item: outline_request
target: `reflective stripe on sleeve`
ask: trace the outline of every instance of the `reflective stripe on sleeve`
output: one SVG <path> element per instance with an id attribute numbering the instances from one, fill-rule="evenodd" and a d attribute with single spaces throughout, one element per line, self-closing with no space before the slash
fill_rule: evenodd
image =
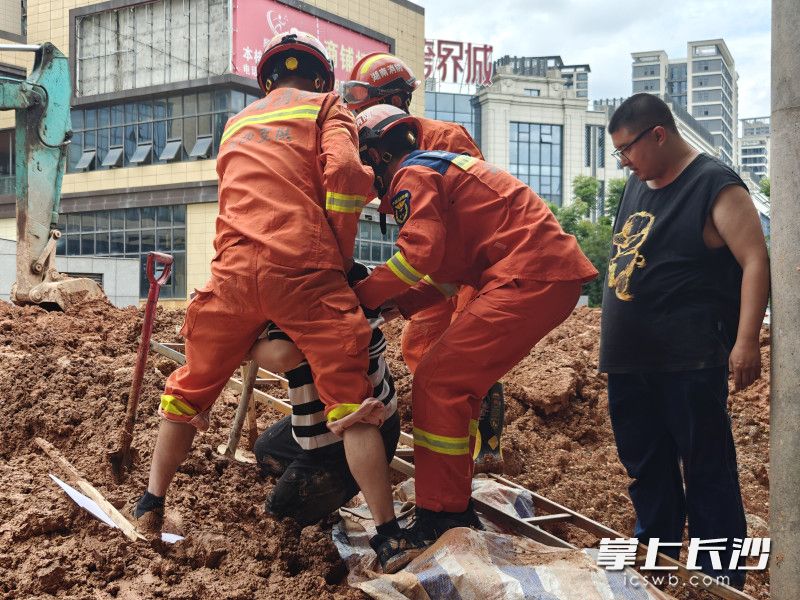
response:
<path id="1" fill-rule="evenodd" d="M 474 166 L 478 159 L 467 155 L 459 155 L 458 157 L 454 158 L 451 162 L 458 167 L 467 172 L 472 166 Z"/>
<path id="2" fill-rule="evenodd" d="M 424 275 L 411 266 L 400 251 L 398 251 L 384 264 L 402 281 L 408 285 L 414 285 L 418 282 L 423 279 Z"/>
<path id="3" fill-rule="evenodd" d="M 342 194 L 334 192 L 326 192 L 326 210 L 329 211 L 345 213 L 360 213 L 366 202 L 366 196 L 356 195 Z"/>
<path id="4" fill-rule="evenodd" d="M 353 404 L 345 403 L 336 405 L 327 415 L 327 421 L 332 422 L 343 418 L 355 412 L 360 408 L 361 404 Z"/>
<path id="5" fill-rule="evenodd" d="M 456 294 L 458 290 L 457 286 L 451 284 L 445 283 L 438 283 L 432 279 L 429 275 L 425 275 L 422 280 L 431 285 L 437 289 L 444 297 L 448 298 Z"/>
<path id="6" fill-rule="evenodd" d="M 197 411 L 187 404 L 181 398 L 167 394 L 161 396 L 160 404 L 159 408 L 162 412 L 173 415 L 191 417 L 197 415 Z"/>

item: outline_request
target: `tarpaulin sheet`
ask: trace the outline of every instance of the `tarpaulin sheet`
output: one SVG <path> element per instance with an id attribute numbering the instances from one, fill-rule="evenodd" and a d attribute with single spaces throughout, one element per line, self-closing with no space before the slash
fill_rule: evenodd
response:
<path id="1" fill-rule="evenodd" d="M 341 556 L 349 568 L 348 584 L 377 599 L 441 600 L 446 599 L 481 600 L 519 599 L 544 600 L 665 600 L 671 597 L 647 584 L 631 570 L 607 571 L 597 566 L 592 550 L 555 548 L 502 531 L 483 518 L 484 531 L 459 528 L 448 531 L 437 542 L 398 573 L 392 575 L 382 574 L 376 558 L 367 541 L 376 532 L 366 504 L 353 508 L 343 508 L 340 513 L 344 519 L 333 528 L 333 538 Z M 490 479 L 476 479 L 473 484 L 473 496 L 520 518 L 533 517 L 534 509 L 529 491 L 508 487 Z M 395 510 L 404 526 L 413 511 L 413 479 L 398 486 L 395 495 Z"/>

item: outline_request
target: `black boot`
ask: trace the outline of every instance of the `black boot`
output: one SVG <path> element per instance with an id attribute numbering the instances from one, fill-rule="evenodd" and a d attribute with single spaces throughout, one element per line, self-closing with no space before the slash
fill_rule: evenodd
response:
<path id="1" fill-rule="evenodd" d="M 430 545 L 421 540 L 409 535 L 409 530 L 401 529 L 392 535 L 385 535 L 377 534 L 369 540 L 370 545 L 376 553 L 384 573 L 390 574 L 395 573 L 403 568 L 426 549 Z"/>
<path id="2" fill-rule="evenodd" d="M 458 527 L 467 527 L 479 530 L 484 529 L 474 510 L 472 500 L 470 499 L 467 509 L 461 512 L 434 511 L 419 507 L 415 508 L 415 521 L 410 530 L 411 537 L 418 543 L 424 543 L 431 544 L 445 532 L 450 529 Z"/>

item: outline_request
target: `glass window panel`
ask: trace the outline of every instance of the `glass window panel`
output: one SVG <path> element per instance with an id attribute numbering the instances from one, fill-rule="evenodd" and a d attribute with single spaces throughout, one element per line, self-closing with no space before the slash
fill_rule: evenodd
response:
<path id="1" fill-rule="evenodd" d="M 373 242 L 370 246 L 370 259 L 374 262 L 381 262 L 381 245 Z"/>
<path id="2" fill-rule="evenodd" d="M 167 102 L 165 98 L 161 98 L 153 100 L 153 118 L 157 120 L 160 119 L 164 119 L 167 115 Z"/>
<path id="3" fill-rule="evenodd" d="M 109 229 L 110 214 L 109 211 L 100 211 L 96 213 L 96 220 L 97 218 L 96 227 L 97 231 L 108 231 Z"/>
<path id="4" fill-rule="evenodd" d="M 243 92 L 235 90 L 231 92 L 231 110 L 236 113 L 237 113 L 243 110 L 245 106 L 245 96 Z"/>
<path id="5" fill-rule="evenodd" d="M 124 128 L 120 126 L 110 128 L 110 146 L 119 146 L 123 145 Z"/>
<path id="6" fill-rule="evenodd" d="M 197 96 L 197 110 L 198 114 L 203 114 L 212 112 L 212 97 L 211 92 L 200 92 Z"/>
<path id="7" fill-rule="evenodd" d="M 140 209 L 141 221 L 141 228 L 154 228 L 156 225 L 155 221 L 156 217 L 156 207 L 144 207 Z"/>
<path id="8" fill-rule="evenodd" d="M 437 96 L 437 112 L 445 111 L 446 112 L 454 112 L 454 95 L 446 93 L 438 93 Z"/>
<path id="9" fill-rule="evenodd" d="M 172 244 L 171 249 L 175 251 L 184 250 L 186 249 L 186 234 L 184 228 L 176 228 L 172 230 Z"/>
<path id="10" fill-rule="evenodd" d="M 109 252 L 112 254 L 123 254 L 124 250 L 125 234 L 121 231 L 115 231 L 110 233 L 110 247 Z"/>
<path id="11" fill-rule="evenodd" d="M 153 156 L 157 158 L 160 156 L 166 143 L 167 135 L 167 123 L 164 121 L 156 121 L 154 125 L 153 139 L 154 143 Z"/>
<path id="12" fill-rule="evenodd" d="M 393 247 L 388 244 L 382 244 L 382 261 L 384 262 L 389 260 L 393 254 Z"/>
<path id="13" fill-rule="evenodd" d="M 518 145 L 515 143 L 511 143 L 509 146 L 509 157 L 510 163 L 518 163 Z"/>
<path id="14" fill-rule="evenodd" d="M 168 227 L 171 225 L 172 217 L 172 211 L 170 206 L 161 206 L 157 208 L 157 227 Z"/>
<path id="15" fill-rule="evenodd" d="M 125 128 L 124 150 L 125 157 L 124 164 L 127 165 L 130 157 L 135 153 L 137 144 L 136 133 L 137 125 L 126 125 Z"/>
<path id="16" fill-rule="evenodd" d="M 71 143 L 68 147 L 69 159 L 68 165 L 70 170 L 74 170 L 83 152 L 83 133 L 74 133 L 72 138 Z"/>
<path id="17" fill-rule="evenodd" d="M 147 297 L 149 288 L 149 282 L 147 278 L 146 270 L 147 256 L 143 254 L 138 257 L 140 265 L 139 268 L 139 293 L 141 299 Z M 166 288 L 164 291 L 166 292 Z"/>
<path id="18" fill-rule="evenodd" d="M 518 138 L 520 142 L 529 142 L 530 138 L 529 132 L 524 130 L 523 131 L 521 127 L 520 130 L 518 134 Z"/>
<path id="19" fill-rule="evenodd" d="M 72 109 L 71 114 L 72 126 L 73 130 L 82 130 L 84 127 L 84 111 L 80 110 Z"/>
<path id="20" fill-rule="evenodd" d="M 56 255 L 62 256 L 66 254 L 66 247 L 67 239 L 64 235 L 57 240 L 56 245 Z"/>
<path id="21" fill-rule="evenodd" d="M 541 150 L 542 146 L 538 143 L 534 143 L 530 145 L 529 163 L 539 165 L 541 158 Z"/>
<path id="22" fill-rule="evenodd" d="M 124 229 L 125 215 L 125 210 L 120 209 L 110 211 L 110 225 L 112 230 L 120 229 Z"/>
<path id="23" fill-rule="evenodd" d="M 370 231 L 369 227 L 370 223 L 367 221 L 360 220 L 358 226 L 358 230 L 359 228 L 358 234 L 359 238 L 364 239 L 369 239 L 369 231 Z"/>
<path id="24" fill-rule="evenodd" d="M 213 157 L 218 154 L 222 134 L 228 119 L 227 113 L 221 113 L 214 115 L 213 129 Z"/>
<path id="25" fill-rule="evenodd" d="M 197 117 L 197 136 L 211 136 L 212 132 L 212 115 L 206 115 Z"/>
<path id="26" fill-rule="evenodd" d="M 197 94 L 186 94 L 183 98 L 183 111 L 184 116 L 192 116 L 197 114 Z"/>
<path id="27" fill-rule="evenodd" d="M 230 90 L 218 90 L 214 92 L 214 101 L 213 109 L 216 111 L 227 111 L 230 107 L 230 98 L 231 94 Z"/>
<path id="28" fill-rule="evenodd" d="M 183 118 L 183 146 L 187 155 L 191 152 L 196 142 L 197 132 L 197 121 L 196 117 Z"/>
<path id="29" fill-rule="evenodd" d="M 551 174 L 551 169 L 550 165 L 546 166 L 543 165 L 541 168 L 541 174 L 543 178 L 545 177 L 549 177 Z"/>
<path id="30" fill-rule="evenodd" d="M 88 130 L 84 132 L 84 149 L 96 148 L 96 130 Z"/>
<path id="31" fill-rule="evenodd" d="M 80 239 L 81 240 L 80 247 L 80 251 L 81 255 L 93 255 L 95 252 L 95 245 L 94 247 L 95 238 L 94 234 L 81 234 Z"/>
<path id="32" fill-rule="evenodd" d="M 138 112 L 136 103 L 128 103 L 124 105 L 124 120 L 125 124 L 129 124 L 136 123 L 138 119 Z"/>
<path id="33" fill-rule="evenodd" d="M 129 254 L 132 253 L 136 254 L 140 252 L 140 235 L 138 230 L 136 231 L 127 231 L 125 234 L 125 252 Z"/>
<path id="34" fill-rule="evenodd" d="M 172 250 L 171 235 L 171 231 L 168 229 L 158 229 L 156 237 L 156 250 L 161 251 L 166 251 L 168 252 Z"/>
<path id="35" fill-rule="evenodd" d="M 436 101 L 435 92 L 430 92 L 425 94 L 425 111 L 426 115 L 431 115 L 435 114 L 436 106 Z"/>
<path id="36" fill-rule="evenodd" d="M 142 122 L 153 121 L 153 103 L 150 101 L 140 101 L 138 104 L 138 120 Z"/>
<path id="37" fill-rule="evenodd" d="M 516 123 L 511 123 L 510 132 L 510 141 L 516 141 L 518 140 L 519 130 L 519 125 Z"/>
<path id="38" fill-rule="evenodd" d="M 141 143 L 147 141 L 153 141 L 153 123 L 147 122 L 149 123 L 140 123 L 138 126 L 138 139 L 137 143 Z"/>
<path id="39" fill-rule="evenodd" d="M 540 175 L 532 175 L 530 178 L 530 186 L 536 191 L 540 190 L 541 184 L 541 180 L 539 176 Z"/>
<path id="40" fill-rule="evenodd" d="M 138 208 L 130 208 L 125 210 L 126 229 L 130 230 L 133 229 L 140 229 L 140 214 Z"/>
<path id="41" fill-rule="evenodd" d="M 454 111 L 464 113 L 471 113 L 471 96 L 465 95 L 455 95 L 454 98 Z"/>
<path id="42" fill-rule="evenodd" d="M 181 139 L 183 131 L 183 119 L 174 119 L 167 122 L 167 139 Z"/>
<path id="43" fill-rule="evenodd" d="M 520 144 L 519 151 L 519 158 L 518 162 L 527 166 L 530 160 L 530 150 L 531 146 L 528 144 Z"/>
<path id="44" fill-rule="evenodd" d="M 520 164 L 518 168 L 518 172 L 520 176 L 525 176 L 529 174 L 529 165 L 527 164 Z"/>
<path id="45" fill-rule="evenodd" d="M 69 235 L 67 238 L 67 250 L 66 254 L 70 256 L 75 256 L 80 254 L 80 235 Z"/>
<path id="46" fill-rule="evenodd" d="M 102 107 L 97 109 L 97 126 L 101 128 L 110 127 L 110 107 Z"/>
<path id="47" fill-rule="evenodd" d="M 84 125 L 85 129 L 93 129 L 97 127 L 97 122 L 96 109 L 88 109 L 84 111 Z"/>
<path id="48" fill-rule="evenodd" d="M 95 231 L 96 225 L 96 218 L 95 213 L 92 212 L 88 213 L 80 213 L 81 227 L 81 232 L 90 232 Z"/>
<path id="49" fill-rule="evenodd" d="M 179 117 L 183 115 L 182 104 L 182 96 L 174 96 L 166 99 L 167 107 L 167 117 Z"/>
<path id="50" fill-rule="evenodd" d="M 111 106 L 110 110 L 111 120 L 111 125 L 113 126 L 124 125 L 124 105 L 119 104 L 117 105 Z"/>
<path id="51" fill-rule="evenodd" d="M 252 103 L 261 98 L 261 96 L 252 95 L 250 94 L 246 94 L 245 99 L 246 105 L 250 105 Z"/>
<path id="52" fill-rule="evenodd" d="M 110 145 L 110 129 L 102 129 L 97 131 L 97 149 L 99 157 L 105 157 L 108 152 Z"/>
<path id="53" fill-rule="evenodd" d="M 72 233 L 80 232 L 81 216 L 82 215 L 73 213 L 67 215 L 67 230 Z"/>
<path id="54" fill-rule="evenodd" d="M 62 213 L 60 214 L 59 215 L 57 225 L 57 229 L 62 232 L 62 234 L 67 232 L 67 222 L 66 215 Z"/>
<path id="55" fill-rule="evenodd" d="M 109 233 L 107 232 L 95 233 L 96 246 L 95 247 L 95 253 L 99 255 L 102 254 L 109 254 Z"/>
<path id="56" fill-rule="evenodd" d="M 155 250 L 155 231 L 151 229 L 142 229 L 140 238 L 141 248 L 140 252 L 149 252 Z"/>
<path id="57" fill-rule="evenodd" d="M 173 206 L 173 224 L 176 226 L 184 226 L 186 221 L 186 206 L 184 205 Z"/>

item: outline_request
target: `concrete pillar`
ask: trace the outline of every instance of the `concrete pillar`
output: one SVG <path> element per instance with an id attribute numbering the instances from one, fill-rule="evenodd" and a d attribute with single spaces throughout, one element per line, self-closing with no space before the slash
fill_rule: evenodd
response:
<path id="1" fill-rule="evenodd" d="M 800 592 L 800 504 L 797 497 L 800 486 L 800 368 L 797 363 L 800 352 L 800 219 L 800 35 L 800 0 L 772 0 L 772 72 L 771 153 L 770 157 L 771 197 L 772 335 L 770 465 L 770 533 L 772 538 L 771 577 L 771 599 L 776 600 L 795 600 Z"/>

